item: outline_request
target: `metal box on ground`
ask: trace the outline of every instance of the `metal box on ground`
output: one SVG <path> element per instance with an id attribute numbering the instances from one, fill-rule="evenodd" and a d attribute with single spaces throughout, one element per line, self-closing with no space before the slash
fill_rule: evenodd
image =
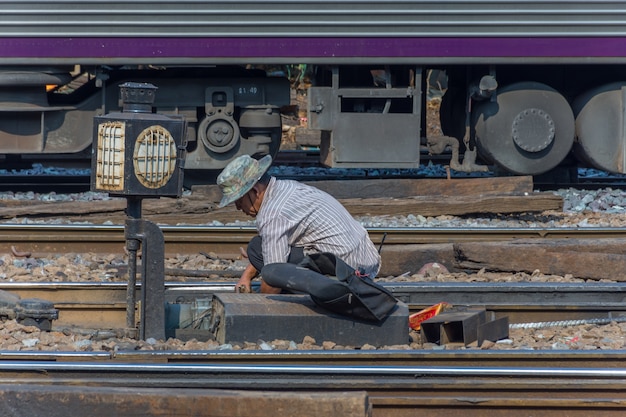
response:
<path id="1" fill-rule="evenodd" d="M 228 293 L 214 295 L 212 321 L 210 328 L 214 331 L 216 340 L 220 343 L 271 341 L 276 340 L 289 340 L 300 344 L 306 335 L 314 338 L 319 345 L 324 341 L 331 341 L 341 345 L 358 347 L 367 344 L 375 346 L 386 346 L 409 343 L 408 324 L 408 306 L 400 301 L 397 306 L 385 320 L 379 323 L 359 321 L 327 311 L 317 306 L 308 295 L 276 294 L 249 294 Z"/>
<path id="2" fill-rule="evenodd" d="M 420 332 L 422 343 L 436 343 L 442 345 L 450 343 L 462 343 L 466 346 L 476 340 L 480 346 L 484 340 L 496 341 L 503 338 L 508 337 L 508 318 L 504 317 L 496 320 L 488 319 L 488 312 L 481 307 L 452 311 L 448 311 L 430 318 L 422 322 Z"/>

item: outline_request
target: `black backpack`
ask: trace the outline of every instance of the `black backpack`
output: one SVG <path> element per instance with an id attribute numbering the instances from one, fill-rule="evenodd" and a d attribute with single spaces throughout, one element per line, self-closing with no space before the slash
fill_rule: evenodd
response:
<path id="1" fill-rule="evenodd" d="M 333 299 L 323 298 L 315 294 L 310 294 L 313 301 L 319 306 L 339 314 L 367 321 L 382 321 L 392 312 L 398 301 L 391 292 L 374 282 L 370 277 L 351 267 L 331 253 L 317 253 L 306 256 L 297 266 L 304 267 L 320 274 L 334 276 L 348 288 L 345 294 Z"/>

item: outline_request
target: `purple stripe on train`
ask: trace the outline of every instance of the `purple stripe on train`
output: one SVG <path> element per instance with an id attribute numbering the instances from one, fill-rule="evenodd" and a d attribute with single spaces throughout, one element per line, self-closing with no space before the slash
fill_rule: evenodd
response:
<path id="1" fill-rule="evenodd" d="M 305 37 L 225 38 L 163 38 L 151 37 L 69 38 L 35 37 L 23 38 L 0 38 L 0 58 L 44 58 L 48 57 L 69 58 L 124 58 L 187 57 L 191 58 L 268 57 L 286 58 L 293 57 L 331 58 L 354 57 L 559 57 L 626 57 L 626 38 L 614 37 L 519 37 L 497 38 L 475 37 L 458 38 L 448 37 L 417 38 L 331 37 L 309 38 Z"/>

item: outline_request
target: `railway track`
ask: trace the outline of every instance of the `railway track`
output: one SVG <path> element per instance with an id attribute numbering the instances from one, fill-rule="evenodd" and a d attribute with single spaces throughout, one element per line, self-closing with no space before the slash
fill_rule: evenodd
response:
<path id="1" fill-rule="evenodd" d="M 302 407 L 312 405 L 302 400 L 312 395 L 329 396 L 341 391 L 346 397 L 363 392 L 372 416 L 411 417 L 419 413 L 431 416 L 467 415 L 524 416 L 609 416 L 622 415 L 626 409 L 626 372 L 623 352 L 604 352 L 593 355 L 577 352 L 516 352 L 508 354 L 485 352 L 372 352 L 330 353 L 308 352 L 269 354 L 198 352 L 118 352 L 114 354 L 78 354 L 65 356 L 5 355 L 0 361 L 0 396 L 19 395 L 24 402 L 23 410 L 32 410 L 45 397 L 49 406 L 63 407 L 74 414 L 87 403 L 93 407 L 109 400 L 110 390 L 123 388 L 146 400 L 145 415 L 181 415 L 181 402 L 175 399 L 203 393 L 205 407 L 216 403 L 220 395 L 238 395 L 240 409 L 254 406 L 242 393 L 262 392 L 279 400 L 286 393 L 295 394 L 290 399 L 290 412 L 300 411 L 301 415 L 314 415 Z M 238 415 L 231 407 L 220 414 L 203 413 L 198 415 Z M 75 386 L 90 396 L 88 401 L 78 396 Z M 96 407 L 89 415 L 95 417 L 104 416 L 100 408 Z M 127 410 L 116 415 L 127 416 L 136 415 Z M 159 413 L 153 411 L 156 404 L 162 405 Z M 244 415 L 268 415 L 250 412 Z M 0 408 L 6 410 L 6 401 Z"/>
<path id="2" fill-rule="evenodd" d="M 454 305 L 479 306 L 495 313 L 496 318 L 507 316 L 510 323 L 532 323 L 565 320 L 597 320 L 626 319 L 626 283 L 597 283 L 591 284 L 555 283 L 429 283 L 411 282 L 407 283 L 383 283 L 397 298 L 406 303 L 413 312 L 444 301 Z M 0 283 L 0 289 L 24 298 L 37 298 L 51 301 L 59 311 L 59 318 L 55 323 L 56 328 L 71 327 L 95 329 L 116 329 L 125 327 L 126 311 L 126 283 L 55 283 L 51 282 L 35 283 Z M 227 282 L 166 282 L 165 287 L 165 300 L 169 303 L 177 303 L 183 300 L 210 299 L 214 293 L 233 293 L 236 279 Z M 141 290 L 138 283 L 137 294 Z"/>
<path id="3" fill-rule="evenodd" d="M 393 281 L 385 283 L 399 299 L 408 304 L 413 311 L 444 301 L 457 305 L 479 304 L 495 312 L 497 316 L 508 316 L 511 323 L 580 319 L 595 319 L 621 316 L 625 310 L 626 288 L 624 283 L 509 283 L 411 282 Z M 124 328 L 126 301 L 126 282 L 0 282 L 0 289 L 15 293 L 22 298 L 40 298 L 53 302 L 62 312 L 59 324 L 90 328 Z M 80 225 L 6 225 L 0 225 L 0 252 L 28 254 L 37 257 L 71 253 L 125 254 L 124 226 Z M 623 238 L 626 234 L 626 229 L 618 228 L 542 229 L 494 229 L 479 228 L 466 230 L 452 229 L 369 229 L 370 236 L 378 246 L 384 240 L 385 249 L 390 251 L 415 250 L 415 244 L 505 240 L 525 238 L 542 240 L 559 239 L 584 239 Z M 213 253 L 223 258 L 237 259 L 241 256 L 240 250 L 256 232 L 252 227 L 163 226 L 165 249 L 167 256 L 195 253 Z M 210 298 L 214 292 L 233 292 L 239 271 L 166 270 L 166 299 L 172 302 L 182 296 L 193 299 Z M 216 276 L 222 276 L 218 283 Z"/>
<path id="4" fill-rule="evenodd" d="M 622 351 L 489 351 L 457 349 L 453 350 L 247 351 L 146 351 L 124 350 L 85 352 L 44 352 L 0 351 L 0 411 L 5 415 L 88 415 L 95 417 L 108 415 L 133 416 L 137 409 L 149 416 L 174 415 L 251 415 L 275 415 L 279 403 L 287 415 L 328 415 L 328 407 L 346 407 L 344 415 L 363 415 L 400 417 L 421 414 L 432 416 L 554 416 L 611 416 L 626 413 L 626 354 Z M 383 284 L 414 310 L 445 300 L 457 305 L 483 306 L 499 317 L 506 315 L 512 324 L 573 319 L 621 320 L 626 314 L 626 285 L 619 283 L 570 284 L 564 283 L 390 283 Z M 52 300 L 60 312 L 55 328 L 72 327 L 105 330 L 126 327 L 126 283 L 12 283 L 0 284 L 0 289 L 22 296 Z M 73 252 L 123 253 L 124 226 L 66 225 L 0 225 L 0 252 L 11 252 L 11 247 L 37 255 Z M 375 229 L 369 231 L 375 243 L 389 245 L 530 238 L 539 239 L 624 237 L 626 229 L 612 228 L 581 229 Z M 239 256 L 239 249 L 255 233 L 254 228 L 163 226 L 167 253 L 214 252 L 224 256 Z M 216 292 L 232 292 L 235 282 L 168 282 L 165 291 L 166 302 L 187 297 L 207 297 Z M 204 414 L 211 409 L 221 410 L 216 414 Z M 55 410 L 52 414 L 41 411 L 47 407 Z M 266 405 L 267 398 L 273 398 L 273 405 Z"/>
<path id="5" fill-rule="evenodd" d="M 12 246 L 22 252 L 29 252 L 33 254 L 74 253 L 92 252 L 97 253 L 123 253 L 125 241 L 123 225 L 80 225 L 76 224 L 64 225 L 42 224 L 0 224 L 0 252 L 10 253 Z M 468 241 L 500 241 L 523 238 L 552 239 L 576 238 L 584 239 L 619 238 L 626 237 L 626 228 L 613 227 L 609 228 L 589 228 L 399 228 L 373 228 L 367 229 L 375 245 L 395 246 L 432 243 L 450 243 Z M 213 252 L 223 257 L 240 257 L 240 247 L 245 245 L 256 233 L 255 227 L 249 226 L 234 227 L 229 226 L 160 226 L 164 236 L 166 254 Z"/>
<path id="6" fill-rule="evenodd" d="M 569 320 L 626 320 L 626 283 L 597 283 L 591 284 L 551 283 L 383 283 L 396 297 L 407 304 L 412 313 L 443 301 L 459 306 L 483 307 L 494 313 L 496 318 L 507 316 L 510 323 L 536 323 Z M 23 299 L 36 298 L 52 302 L 59 311 L 59 319 L 55 321 L 54 327 L 59 330 L 68 327 L 88 329 L 123 329 L 126 324 L 126 283 L 24 283 L 0 283 L 0 289 L 19 296 Z M 198 299 L 210 299 L 214 293 L 233 293 L 236 279 L 229 282 L 166 282 L 165 287 L 165 301 L 173 304 Z M 136 290 L 139 296 L 140 287 L 139 283 Z"/>
<path id="7" fill-rule="evenodd" d="M 573 283 L 446 283 L 389 281 L 385 284 L 403 301 L 415 310 L 443 301 L 464 305 L 475 303 L 480 299 L 480 304 L 500 314 L 509 316 L 512 322 L 521 322 L 606 317 L 623 310 L 624 284 L 599 282 L 579 284 Z M 0 224 L 0 252 L 39 257 L 71 253 L 124 254 L 125 243 L 124 226 L 80 225 L 26 225 Z M 23 298 L 40 298 L 50 300 L 65 311 L 63 315 L 74 325 L 75 317 L 89 322 L 76 324 L 85 327 L 97 327 L 98 323 L 109 323 L 109 327 L 118 327 L 126 304 L 125 282 L 0 282 L 0 289 L 15 292 Z M 458 229 L 397 229 L 369 229 L 373 242 L 379 245 L 384 241 L 385 250 L 401 252 L 406 247 L 410 254 L 418 244 L 525 239 L 549 240 L 554 239 L 588 239 L 623 238 L 626 234 L 625 228 L 498 229 L 494 228 Z M 256 232 L 252 227 L 163 226 L 166 255 L 174 257 L 180 254 L 213 253 L 220 257 L 235 259 L 241 256 L 240 250 Z M 171 270 L 165 269 L 167 297 L 171 300 L 184 296 L 196 298 L 209 297 L 216 291 L 232 292 L 239 271 L 221 271 Z M 224 277 L 216 282 L 215 276 Z"/>

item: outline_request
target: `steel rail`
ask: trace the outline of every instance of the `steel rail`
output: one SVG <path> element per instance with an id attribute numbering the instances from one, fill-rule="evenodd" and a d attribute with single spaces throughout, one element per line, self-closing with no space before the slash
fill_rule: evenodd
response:
<path id="1" fill-rule="evenodd" d="M 473 366 L 394 366 L 369 364 L 365 365 L 320 365 L 231 364 L 193 363 L 172 363 L 164 364 L 149 362 L 140 363 L 98 362 L 86 362 L 10 361 L 0 362 L 0 377 L 7 373 L 32 371 L 39 372 L 46 371 L 48 378 L 53 372 L 78 374 L 84 372 L 105 374 L 122 374 L 131 372 L 135 375 L 139 374 L 192 375 L 239 375 L 243 374 L 272 375 L 296 375 L 311 376 L 318 375 L 347 377 L 370 376 L 383 376 L 406 377 L 413 379 L 444 376 L 469 377 L 552 378 L 556 377 L 569 378 L 587 378 L 616 380 L 626 384 L 626 368 L 601 368 L 579 367 L 568 368 L 554 367 L 515 367 L 507 366 L 495 367 Z"/>
<path id="2" fill-rule="evenodd" d="M 570 320 L 603 320 L 622 319 L 626 314 L 626 283 L 530 283 L 382 282 L 397 298 L 409 305 L 410 311 L 416 311 L 443 301 L 456 305 L 482 307 L 494 313 L 496 318 L 506 316 L 510 323 L 531 323 Z M 59 319 L 53 322 L 54 328 L 73 327 L 91 329 L 120 329 L 125 327 L 127 286 L 126 282 L 105 283 L 83 282 L 66 282 L 62 283 L 46 282 L 2 282 L 0 290 L 9 292 L 23 298 L 36 298 L 51 301 L 59 311 Z M 166 282 L 164 298 L 167 303 L 176 303 L 180 300 L 210 299 L 214 293 L 234 292 L 235 278 L 228 282 Z M 141 284 L 137 283 L 137 291 L 139 295 Z"/>
<path id="3" fill-rule="evenodd" d="M 41 254 L 94 252 L 99 253 L 123 253 L 125 242 L 124 225 L 85 225 L 11 224 L 0 224 L 0 252 L 10 252 L 12 246 L 24 251 Z M 378 245 L 384 240 L 385 246 L 394 245 L 465 242 L 470 241 L 503 241 L 522 238 L 529 239 L 559 239 L 572 238 L 583 239 L 622 238 L 626 237 L 626 228 L 486 228 L 369 228 L 368 231 L 374 243 Z M 222 256 L 240 256 L 240 246 L 245 246 L 256 231 L 254 227 L 248 226 L 237 227 L 225 226 L 161 226 L 165 242 L 165 249 L 167 254 L 214 252 Z"/>
<path id="4" fill-rule="evenodd" d="M 235 365 L 318 366 L 340 366 L 439 367 L 446 369 L 460 367 L 496 368 L 503 367 L 521 368 L 598 369 L 624 369 L 626 361 L 626 350 L 538 350 L 534 351 L 520 350 L 493 350 L 455 349 L 453 350 L 330 350 L 326 351 L 314 350 L 248 350 L 244 351 L 230 350 L 137 351 L 133 350 L 77 352 L 33 351 L 0 351 L 0 372 L 4 363 L 29 363 L 34 362 L 40 364 L 55 363 L 67 364 L 74 363 L 101 363 L 114 364 L 120 362 L 127 364 L 144 364 Z"/>
<path id="5" fill-rule="evenodd" d="M 550 367 L 510 367 L 506 365 L 501 367 L 441 366 L 400 366 L 378 365 L 295 365 L 247 364 L 229 365 L 205 363 L 201 364 L 187 364 L 183 363 L 165 364 L 147 362 L 141 363 L 98 363 L 32 362 L 8 361 L 0 363 L 0 372 L 23 371 L 40 371 L 43 365 L 48 372 L 58 371 L 68 372 L 98 371 L 104 373 L 121 373 L 128 372 L 207 375 L 212 374 L 237 374 L 246 373 L 263 375 L 270 374 L 293 375 L 337 375 L 345 377 L 368 375 L 389 375 L 413 378 L 427 376 L 435 376 L 514 377 L 551 378 L 555 376 L 573 378 L 593 378 L 626 379 L 626 368 L 588 368 L 576 367 L 572 368 Z"/>
<path id="6" fill-rule="evenodd" d="M 324 364 L 307 365 L 261 364 L 227 364 L 205 363 L 165 363 L 144 362 L 140 363 L 88 362 L 59 363 L 47 361 L 0 361 L 0 386 L 34 387 L 31 392 L 20 391 L 22 398 L 56 392 L 61 387 L 89 386 L 95 399 L 109 387 L 137 389 L 162 389 L 162 399 L 175 397 L 187 389 L 203 389 L 279 392 L 311 392 L 320 393 L 365 391 L 372 408 L 371 416 L 413 416 L 418 411 L 430 416 L 459 415 L 473 416 L 484 415 L 536 415 L 590 415 L 599 416 L 618 415 L 626 410 L 626 369 L 618 367 L 609 369 L 577 366 L 567 368 L 551 366 L 538 366 L 529 363 L 525 366 L 481 366 L 480 354 L 473 354 L 475 362 L 472 366 L 389 365 L 374 365 L 366 359 L 358 365 Z M 23 403 L 27 409 L 29 402 Z"/>

